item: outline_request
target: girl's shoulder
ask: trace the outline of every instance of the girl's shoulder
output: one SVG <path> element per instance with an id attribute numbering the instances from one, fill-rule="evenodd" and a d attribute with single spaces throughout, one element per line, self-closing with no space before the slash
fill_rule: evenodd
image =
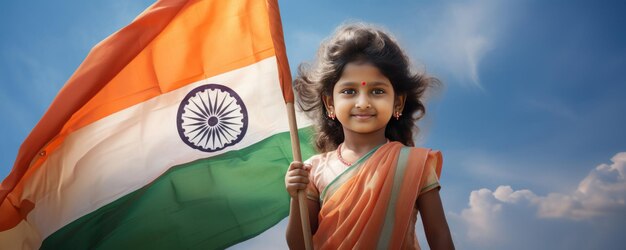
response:
<path id="1" fill-rule="evenodd" d="M 411 148 L 415 150 L 425 151 L 429 154 L 427 155 L 440 155 L 441 153 L 441 151 L 436 149 L 431 148 L 422 146 L 409 146 L 405 145 L 400 142 L 396 141 L 390 141 L 393 143 L 400 143 L 403 147 L 407 148 Z"/>
<path id="2" fill-rule="evenodd" d="M 417 151 L 421 151 L 423 154 L 415 154 L 415 156 L 420 155 L 422 157 L 425 169 L 426 169 L 425 176 L 429 172 L 433 172 L 438 179 L 440 177 L 443 164 L 443 156 L 441 151 L 430 148 L 422 147 L 409 147 Z"/>
<path id="3" fill-rule="evenodd" d="M 312 164 L 310 165 L 315 166 L 319 165 L 320 162 L 326 162 L 334 151 L 328 151 L 330 152 L 326 152 L 314 155 L 303 162 L 306 164 Z"/>
<path id="4" fill-rule="evenodd" d="M 443 156 L 440 150 L 438 150 L 426 147 L 418 146 L 419 147 L 413 146 L 407 146 L 400 143 L 401 142 L 392 141 L 392 143 L 399 143 L 404 147 L 412 149 L 412 150 L 424 152 L 426 157 L 426 161 L 430 164 L 434 164 L 436 167 L 437 165 L 440 170 L 443 159 Z"/>

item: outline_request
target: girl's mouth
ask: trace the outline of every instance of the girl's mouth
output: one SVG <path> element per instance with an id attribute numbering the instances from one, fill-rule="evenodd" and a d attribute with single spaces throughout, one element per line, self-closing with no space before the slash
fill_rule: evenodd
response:
<path id="1" fill-rule="evenodd" d="M 365 120 L 373 117 L 376 115 L 370 114 L 353 114 L 352 116 L 359 120 Z"/>

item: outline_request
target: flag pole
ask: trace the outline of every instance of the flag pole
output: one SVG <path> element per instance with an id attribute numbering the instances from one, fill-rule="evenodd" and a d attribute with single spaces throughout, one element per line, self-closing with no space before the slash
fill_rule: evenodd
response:
<path id="1" fill-rule="evenodd" d="M 295 113 L 292 83 L 288 60 L 285 47 L 279 8 L 278 4 L 278 0 L 267 0 L 266 3 L 268 8 L 270 28 L 275 48 L 277 62 L 279 69 L 279 79 L 286 103 L 292 148 L 293 160 L 302 162 L 302 159 L 298 134 L 298 130 Z M 312 250 L 312 240 L 306 196 L 304 191 L 300 190 L 297 194 L 300 213 L 304 241 L 306 250 Z"/>
<path id="2" fill-rule="evenodd" d="M 309 218 L 308 209 L 306 198 L 304 190 L 300 190 L 297 194 L 301 220 L 303 236 L 306 250 L 312 250 L 312 238 L 311 234 Z M 298 161 L 302 162 L 302 159 L 296 121 L 294 103 L 286 103 L 289 122 L 290 131 L 293 157 L 294 161 Z"/>

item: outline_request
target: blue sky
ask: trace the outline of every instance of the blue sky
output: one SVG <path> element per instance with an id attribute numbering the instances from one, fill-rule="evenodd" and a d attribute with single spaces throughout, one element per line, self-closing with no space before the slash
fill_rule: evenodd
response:
<path id="1" fill-rule="evenodd" d="M 459 249 L 622 249 L 626 241 L 622 234 L 626 228 L 626 85 L 626 34 L 622 31 L 626 24 L 626 4 L 618 1 L 496 1 L 492 0 L 464 1 L 340 1 L 281 1 L 280 5 L 289 59 L 294 72 L 300 62 L 312 59 L 320 41 L 331 33 L 337 25 L 350 20 L 361 20 L 382 25 L 392 32 L 411 56 L 416 66 L 440 78 L 445 86 L 428 100 L 428 116 L 420 123 L 423 132 L 418 136 L 421 145 L 442 150 L 444 157 L 441 194 L 455 243 Z M 0 11 L 0 164 L 0 179 L 8 175 L 20 144 L 43 114 L 58 91 L 95 44 L 128 23 L 152 1 L 65 1 L 61 3 L 37 0 L 4 4 Z M 284 221 L 260 236 L 235 248 L 283 246 Z M 428 246 L 420 235 L 422 246 Z"/>

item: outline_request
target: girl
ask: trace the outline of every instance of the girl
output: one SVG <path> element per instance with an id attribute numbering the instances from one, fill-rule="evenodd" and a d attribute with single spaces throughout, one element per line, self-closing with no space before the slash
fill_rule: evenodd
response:
<path id="1" fill-rule="evenodd" d="M 441 170 L 442 159 L 440 152 L 422 148 L 414 148 L 413 136 L 416 129 L 416 121 L 424 115 L 426 109 L 420 99 L 428 87 L 438 83 L 437 79 L 411 71 L 408 58 L 394 39 L 379 29 L 363 24 L 353 24 L 340 27 L 330 39 L 322 43 L 313 66 L 301 65 L 295 81 L 295 87 L 300 107 L 316 122 L 316 147 L 319 153 L 303 163 L 292 162 L 285 177 L 286 187 L 292 198 L 289 222 L 287 229 L 287 239 L 290 249 L 300 249 L 304 247 L 297 197 L 298 190 L 306 190 L 310 224 L 315 249 L 419 249 L 414 229 L 418 210 L 421 215 L 429 245 L 433 249 L 454 249 L 440 199 L 438 177 Z"/>

